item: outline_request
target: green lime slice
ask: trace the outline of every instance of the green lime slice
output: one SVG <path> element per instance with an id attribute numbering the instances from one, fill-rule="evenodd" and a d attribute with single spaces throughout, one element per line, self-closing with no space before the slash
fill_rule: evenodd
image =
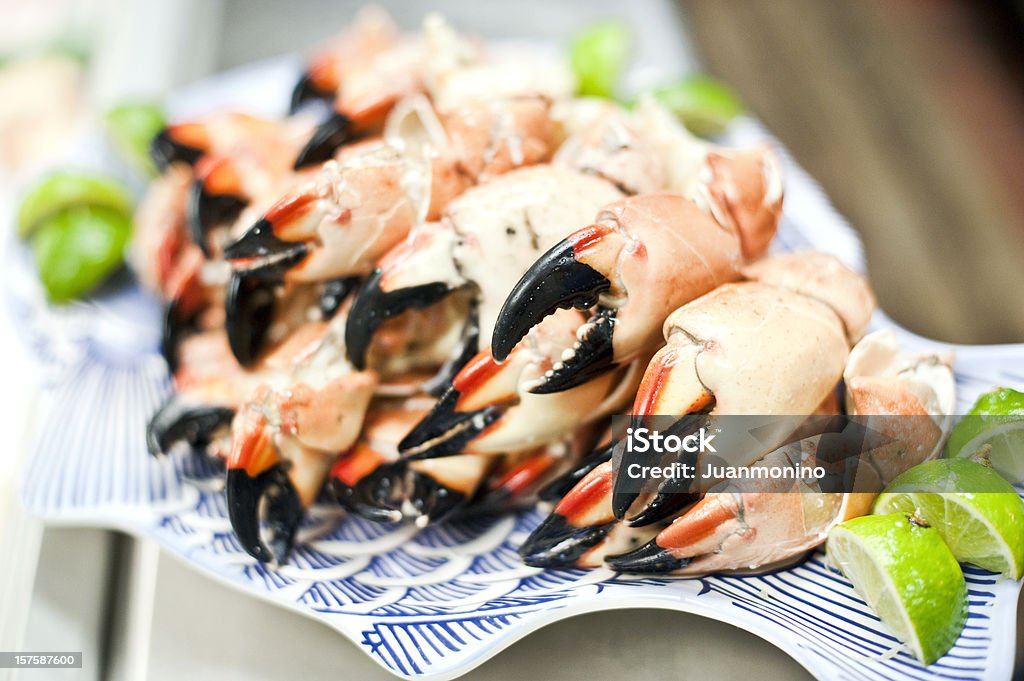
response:
<path id="1" fill-rule="evenodd" d="M 972 564 L 1015 580 L 1024 576 L 1024 503 L 1010 484 L 991 468 L 966 458 L 935 460 L 918 465 L 895 478 L 875 502 L 873 513 L 881 514 L 900 512 L 907 514 L 917 513 L 940 533 L 958 561 Z"/>
<path id="2" fill-rule="evenodd" d="M 967 615 L 967 587 L 959 565 L 937 530 L 912 522 L 906 514 L 862 516 L 848 521 L 830 531 L 827 543 L 827 556 L 830 563 L 840 569 L 883 622 L 925 664 L 930 664 L 946 653 L 954 644 L 962 631 Z"/>
<path id="3" fill-rule="evenodd" d="M 960 421 L 951 433 L 948 446 L 950 457 L 965 457 L 974 455 L 986 444 L 992 446 L 987 455 L 992 465 L 1001 475 L 1012 483 L 1024 482 L 1024 393 L 1008 388 L 998 388 L 981 396 L 969 412 Z"/>
<path id="4" fill-rule="evenodd" d="M 162 109 L 155 104 L 131 102 L 121 104 L 109 110 L 105 117 L 105 123 L 108 134 L 115 148 L 125 159 L 137 169 L 151 176 L 155 176 L 158 171 L 150 156 L 149 149 L 153 139 L 166 125 L 166 119 Z"/>
<path id="5" fill-rule="evenodd" d="M 675 113 L 684 125 L 695 134 L 702 136 L 713 136 L 724 131 L 729 122 L 744 111 L 744 107 L 738 95 L 724 83 L 706 75 L 693 75 L 673 84 L 657 88 L 650 93 L 664 106 Z"/>
<path id="6" fill-rule="evenodd" d="M 35 229 L 69 207 L 83 205 L 108 208 L 127 216 L 132 212 L 132 200 L 128 191 L 116 179 L 92 173 L 65 171 L 51 174 L 31 188 L 24 197 L 18 212 L 17 221 L 18 237 L 28 238 Z"/>
<path id="7" fill-rule="evenodd" d="M 122 211 L 102 206 L 76 206 L 63 211 L 36 229 L 32 241 L 39 275 L 49 299 L 56 303 L 64 303 L 88 293 L 123 262 L 125 247 L 132 231 L 130 218 Z"/>
<path id="8" fill-rule="evenodd" d="M 582 96 L 613 98 L 622 72 L 625 66 L 630 50 L 630 33 L 626 26 L 619 22 L 607 21 L 591 25 L 576 35 L 571 41 L 569 50 L 570 64 L 577 80 L 578 94 Z"/>

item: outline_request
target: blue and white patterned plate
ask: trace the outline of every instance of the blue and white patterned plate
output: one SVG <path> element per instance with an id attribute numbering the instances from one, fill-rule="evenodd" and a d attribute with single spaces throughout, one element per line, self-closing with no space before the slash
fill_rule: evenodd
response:
<path id="1" fill-rule="evenodd" d="M 39 361 L 44 379 L 43 418 L 20 488 L 25 506 L 50 523 L 112 527 L 150 538 L 195 567 L 250 594 L 304 614 L 335 628 L 387 669 L 404 678 L 450 679 L 468 671 L 524 636 L 552 622 L 581 613 L 607 609 L 647 607 L 680 610 L 724 621 L 755 633 L 788 653 L 821 679 L 1010 679 L 1013 664 L 1016 600 L 1020 585 L 969 567 L 965 572 L 970 591 L 970 616 L 964 633 L 950 653 L 928 668 L 923 668 L 866 607 L 847 581 L 827 568 L 819 551 L 796 567 L 761 576 L 717 576 L 694 580 L 633 578 L 602 570 L 543 571 L 521 565 L 515 549 L 542 517 L 536 511 L 478 519 L 419 530 L 409 526 L 385 526 L 345 517 L 329 505 L 314 507 L 300 534 L 300 542 L 289 564 L 273 572 L 243 552 L 231 532 L 217 469 L 187 456 L 157 461 L 147 455 L 143 427 L 170 387 L 165 367 L 156 352 L 159 318 L 156 302 L 129 283 L 92 301 L 56 311 L 43 303 L 28 257 L 16 248 L 5 270 L 6 302 Z M 856 268 L 864 268 L 860 243 L 811 179 L 788 158 L 786 216 L 775 245 L 781 251 L 811 247 L 832 252 Z M 284 101 L 296 64 L 280 61 L 244 69 L 190 89 L 175 100 L 175 113 L 186 114 L 229 103 L 265 111 Z M 959 413 L 983 391 L 996 384 L 1024 387 L 1024 345 L 989 347 L 955 347 Z M 767 135 L 754 121 L 744 120 L 733 126 L 730 142 L 746 145 Z M 945 347 L 901 330 L 902 341 L 915 348 Z M 102 154 L 86 145 L 83 163 L 103 165 Z M 880 312 L 874 325 L 892 325 Z"/>

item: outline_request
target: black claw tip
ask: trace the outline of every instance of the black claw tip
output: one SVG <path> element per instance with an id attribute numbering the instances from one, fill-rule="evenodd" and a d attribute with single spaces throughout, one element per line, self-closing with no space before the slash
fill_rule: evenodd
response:
<path id="1" fill-rule="evenodd" d="M 264 258 L 272 256 L 285 255 L 295 258 L 299 251 L 305 252 L 306 246 L 300 242 L 287 242 L 275 236 L 272 223 L 265 218 L 261 218 L 240 237 L 234 242 L 226 246 L 224 250 L 224 259 L 229 260 Z"/>
<path id="2" fill-rule="evenodd" d="M 229 222 L 237 218 L 248 202 L 244 198 L 236 195 L 226 194 L 212 194 L 207 192 L 203 180 L 197 179 L 193 182 L 190 192 L 188 202 L 187 221 L 190 235 L 192 239 L 201 249 L 207 258 L 212 258 L 207 239 L 209 232 L 219 225 Z"/>
<path id="3" fill-rule="evenodd" d="M 565 568 L 574 567 L 579 558 L 604 539 L 615 523 L 602 524 L 597 526 L 577 527 L 572 525 L 560 514 L 552 513 L 531 534 L 519 549 L 520 554 L 526 564 L 534 567 L 551 568 Z"/>
<path id="4" fill-rule="evenodd" d="M 637 514 L 628 521 L 630 526 L 637 527 L 644 526 L 669 518 L 681 509 L 696 502 L 700 495 L 692 490 L 693 480 L 684 477 L 678 478 L 666 478 L 658 485 L 656 496 Z M 613 488 L 613 513 L 621 520 L 639 495 L 639 491 L 629 489 L 630 483 L 625 476 L 616 476 Z M 682 438 L 698 432 L 700 428 L 707 423 L 706 413 L 701 412 L 686 415 L 676 420 L 665 432 Z M 620 456 L 617 460 L 617 470 L 624 470 L 632 463 L 639 462 L 644 463 L 643 455 L 628 452 L 625 448 L 620 448 Z M 682 459 L 675 454 L 663 456 L 659 464 L 664 466 L 676 462 L 696 465 L 696 458 L 692 455 L 684 455 Z M 633 417 L 633 427 L 644 425 L 644 417 Z"/>
<path id="5" fill-rule="evenodd" d="M 332 99 L 334 96 L 334 92 L 325 91 L 317 87 L 314 83 L 309 73 L 304 73 L 297 82 L 292 91 L 289 104 L 289 113 L 294 114 L 300 110 L 306 102 L 320 100 L 320 101 Z"/>
<path id="6" fill-rule="evenodd" d="M 356 296 L 349 311 L 345 329 L 346 352 L 351 363 L 360 370 L 365 368 L 367 353 L 374 334 L 384 321 L 397 315 L 408 309 L 421 309 L 437 302 L 450 293 L 451 289 L 444 283 L 433 283 L 385 292 L 381 286 L 383 271 L 377 267 L 367 279 Z"/>
<path id="7" fill-rule="evenodd" d="M 232 526 L 241 545 L 248 554 L 262 562 L 284 563 L 292 548 L 296 533 L 304 513 L 298 494 L 281 465 L 275 465 L 254 478 L 241 469 L 229 469 L 227 473 L 226 488 L 229 516 Z M 263 542 L 260 532 L 259 510 L 262 499 L 266 499 L 266 519 L 268 526 L 269 546 Z"/>
<path id="8" fill-rule="evenodd" d="M 504 361 L 518 342 L 540 321 L 560 308 L 575 307 L 583 310 L 596 304 L 599 293 L 608 290 L 611 284 L 607 277 L 588 265 L 576 260 L 572 242 L 563 240 L 538 259 L 514 287 L 500 310 L 491 340 L 492 356 L 499 361 Z"/>
<path id="9" fill-rule="evenodd" d="M 359 277 L 343 277 L 330 280 L 325 283 L 319 301 L 319 308 L 324 319 L 331 319 L 336 313 L 347 296 L 359 286 Z"/>
<path id="10" fill-rule="evenodd" d="M 375 522 L 396 522 L 402 518 L 401 506 L 407 465 L 403 460 L 398 462 L 382 464 L 353 485 L 348 485 L 337 478 L 332 478 L 328 484 L 328 490 L 335 500 L 344 508 L 350 512 Z"/>
<path id="11" fill-rule="evenodd" d="M 619 519 L 623 519 L 628 510 L 639 496 L 639 492 L 620 492 L 612 494 L 612 505 L 613 515 Z"/>
<path id="12" fill-rule="evenodd" d="M 499 409 L 493 406 L 471 412 L 459 412 L 454 409 L 461 394 L 453 387 L 447 390 L 423 419 L 412 428 L 399 444 L 399 451 L 405 453 L 407 459 L 412 460 L 432 458 L 460 454 L 466 445 L 496 420 L 500 415 Z"/>
<path id="13" fill-rule="evenodd" d="M 203 450 L 216 436 L 217 430 L 230 424 L 234 414 L 233 410 L 225 407 L 206 405 L 187 405 L 172 395 L 149 420 L 146 434 L 147 446 L 151 454 L 158 455 L 167 454 L 178 442 L 185 442 L 194 450 Z"/>
<path id="14" fill-rule="evenodd" d="M 230 349 L 241 366 L 249 366 L 257 359 L 264 345 L 273 315 L 275 303 L 274 283 L 266 280 L 258 274 L 235 270 L 231 274 L 225 293 L 225 327 Z"/>
<path id="15" fill-rule="evenodd" d="M 583 384 L 615 367 L 614 362 L 613 334 L 615 322 L 615 310 L 601 307 L 588 320 L 586 333 L 573 349 L 572 357 L 557 363 L 550 374 L 545 374 L 535 386 L 531 387 L 530 392 L 536 394 L 548 394 L 560 392 Z"/>
<path id="16" fill-rule="evenodd" d="M 161 172 L 166 171 L 169 166 L 175 162 L 184 162 L 192 166 L 206 153 L 201 149 L 174 141 L 166 128 L 154 136 L 149 147 L 150 155 L 154 163 Z"/>
<path id="17" fill-rule="evenodd" d="M 410 470 L 412 485 L 411 483 L 410 501 L 422 520 L 419 522 L 437 522 L 449 516 L 462 507 L 466 500 L 465 495 L 444 485 L 426 474 L 414 470 Z"/>
<path id="18" fill-rule="evenodd" d="M 613 569 L 622 572 L 655 573 L 662 573 L 671 572 L 686 567 L 691 561 L 687 558 L 676 558 L 669 551 L 659 546 L 654 539 L 639 548 L 627 553 L 605 557 L 606 564 Z"/>
<path id="19" fill-rule="evenodd" d="M 296 159 L 293 167 L 297 170 L 307 166 L 323 163 L 331 159 L 337 149 L 347 142 L 353 137 L 352 124 L 351 120 L 343 114 L 332 112 L 329 118 L 319 125 Z"/>

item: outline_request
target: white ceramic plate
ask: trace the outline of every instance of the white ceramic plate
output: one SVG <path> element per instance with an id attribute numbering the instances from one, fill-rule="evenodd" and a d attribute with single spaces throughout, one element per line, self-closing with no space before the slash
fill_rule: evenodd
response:
<path id="1" fill-rule="evenodd" d="M 157 353 L 159 314 L 158 303 L 128 281 L 95 299 L 57 311 L 44 305 L 28 255 L 17 248 L 5 271 L 6 303 L 39 359 L 46 385 L 42 425 L 21 484 L 22 499 L 29 509 L 51 523 L 112 527 L 153 539 L 186 562 L 246 592 L 321 621 L 346 636 L 387 669 L 406 678 L 450 679 L 470 670 L 525 635 L 567 616 L 606 609 L 646 607 L 687 611 L 740 626 L 778 646 L 820 679 L 1009 679 L 1012 673 L 1016 603 L 1019 586 L 970 567 L 964 571 L 970 588 L 970 613 L 966 631 L 948 655 L 925 669 L 880 624 L 844 579 L 826 568 L 820 551 L 796 567 L 766 575 L 678 580 L 618 576 L 607 570 L 545 571 L 522 566 L 515 549 L 541 518 L 538 512 L 476 519 L 417 531 L 410 526 L 385 526 L 343 517 L 331 505 L 315 506 L 300 535 L 300 542 L 289 564 L 274 572 L 242 552 L 230 529 L 217 469 L 187 456 L 158 461 L 147 455 L 144 439 L 145 422 L 170 389 L 166 369 Z M 815 183 L 787 157 L 786 216 L 775 243 L 776 251 L 813 248 L 834 253 L 853 267 L 864 269 L 860 243 Z M 298 68 L 290 59 L 248 67 L 190 88 L 174 100 L 173 114 L 186 115 L 229 104 L 273 114 L 280 108 Z M 964 413 L 979 393 L 995 385 L 1024 386 L 1024 346 L 955 347 L 959 413 Z M 747 145 L 768 136 L 753 120 L 741 120 L 731 128 L 728 142 Z M 109 168 L 101 143 L 92 141 L 78 155 L 83 164 Z M 914 349 L 942 346 L 900 330 L 901 340 Z M 892 325 L 880 312 L 874 326 Z"/>

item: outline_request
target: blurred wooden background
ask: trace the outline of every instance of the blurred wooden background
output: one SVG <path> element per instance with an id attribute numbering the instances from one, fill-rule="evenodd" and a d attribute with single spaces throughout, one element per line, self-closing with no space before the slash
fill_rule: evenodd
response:
<path id="1" fill-rule="evenodd" d="M 756 0 L 679 0 L 707 69 L 732 84 L 813 176 L 822 182 L 838 208 L 864 236 L 871 277 L 884 310 L 909 329 L 930 337 L 964 343 L 1024 342 L 1024 57 L 1024 31 L 1018 0 L 850 0 L 841 2 Z"/>

